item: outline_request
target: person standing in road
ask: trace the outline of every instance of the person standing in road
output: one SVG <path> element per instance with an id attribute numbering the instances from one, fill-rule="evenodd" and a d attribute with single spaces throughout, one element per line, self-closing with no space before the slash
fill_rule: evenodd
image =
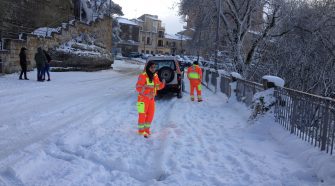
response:
<path id="1" fill-rule="evenodd" d="M 194 91 L 196 88 L 197 94 L 198 102 L 201 102 L 202 101 L 202 97 L 201 93 L 202 87 L 201 83 L 202 79 L 202 71 L 200 67 L 198 65 L 198 61 L 194 61 L 192 66 L 188 68 L 187 72 L 187 76 L 190 81 L 190 93 L 191 101 L 194 101 L 195 97 L 194 96 Z"/>
<path id="2" fill-rule="evenodd" d="M 35 54 L 35 58 L 37 70 L 37 81 L 43 81 L 42 76 L 43 76 L 43 72 L 45 67 L 45 65 L 47 62 L 47 60 L 44 53 L 43 52 L 42 48 L 40 46 L 37 50 L 37 53 Z"/>
<path id="3" fill-rule="evenodd" d="M 136 86 L 136 90 L 139 94 L 138 93 L 138 98 L 137 107 L 139 115 L 138 120 L 138 134 L 142 135 L 146 138 L 151 134 L 150 130 L 151 124 L 153 120 L 155 109 L 155 98 L 157 90 L 162 90 L 165 86 L 165 80 L 160 81 L 158 75 L 155 73 L 156 69 L 156 65 L 152 62 L 149 61 L 145 67 L 145 71 L 139 75 L 138 80 Z"/>
<path id="4" fill-rule="evenodd" d="M 20 56 L 20 60 L 21 72 L 19 78 L 20 80 L 24 80 L 22 79 L 22 75 L 24 75 L 24 79 L 26 80 L 30 80 L 27 77 L 27 59 L 26 52 L 24 51 L 28 50 L 24 47 L 22 47 L 20 51 L 19 58 Z"/>
<path id="5" fill-rule="evenodd" d="M 50 68 L 50 64 L 51 60 L 52 60 L 50 56 L 47 52 L 48 51 L 43 50 L 43 54 L 44 53 L 47 60 L 47 63 L 46 61 L 45 66 L 42 80 L 45 80 L 45 74 L 49 75 L 48 76 L 47 82 L 48 81 L 50 81 L 50 74 L 49 72 Z"/>

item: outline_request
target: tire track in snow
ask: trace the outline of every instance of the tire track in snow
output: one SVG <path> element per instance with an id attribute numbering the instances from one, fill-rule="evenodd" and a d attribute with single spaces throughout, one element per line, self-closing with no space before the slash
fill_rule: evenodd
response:
<path id="1" fill-rule="evenodd" d="M 59 122 L 63 123 L 58 126 L 58 128 L 50 128 L 50 131 L 53 131 L 54 134 L 59 129 L 64 129 L 64 127 L 71 131 L 75 131 L 81 127 L 90 128 L 88 127 L 90 123 L 83 124 L 77 121 L 90 121 L 93 113 L 97 114 L 101 112 L 101 108 L 105 108 L 109 106 L 108 103 L 106 107 L 106 97 L 117 97 L 122 98 L 119 104 L 119 106 L 121 102 L 124 103 L 124 101 L 129 99 L 129 98 L 133 93 L 128 91 L 130 89 L 123 89 L 126 91 L 118 91 L 101 97 L 97 96 L 92 97 L 92 98 L 83 104 L 77 106 L 74 110 L 78 110 L 78 107 L 85 109 L 80 109 L 80 113 L 76 113 L 76 117 L 71 117 L 72 113 L 69 113 L 68 117 L 64 120 L 59 121 L 59 118 L 55 118 L 52 122 Z M 64 148 L 60 148 L 63 152 L 68 154 L 69 156 L 73 155 L 78 156 L 82 155 L 82 157 L 88 155 L 87 161 L 88 160 L 94 163 L 99 164 L 106 165 L 103 160 L 99 160 L 98 158 L 94 158 L 93 154 L 83 154 L 76 152 L 70 153 L 72 152 Z M 5 166 L 1 166 L 0 170 L 0 174 L 2 178 L 8 181 L 15 180 L 15 173 L 10 175 L 6 173 L 6 169 Z M 30 140 L 24 140 L 25 145 L 37 142 L 39 139 L 43 139 L 49 134 L 43 134 L 41 133 L 37 136 L 36 136 Z M 105 118 L 105 120 L 100 120 L 98 123 L 108 122 L 112 120 L 111 118 Z M 57 156 L 57 154 L 53 154 L 49 152 L 47 154 L 55 158 L 60 158 L 63 156 Z M 129 77 L 118 82 L 122 85 L 125 82 L 129 82 Z M 24 144 L 21 144 L 20 147 L 15 147 L 21 149 Z M 113 111 L 117 111 L 117 107 L 114 107 Z M 124 106 L 129 108 L 129 105 Z M 61 139 L 64 137 L 57 137 Z M 69 124 L 71 126 L 65 126 Z M 120 79 L 122 78 L 117 78 Z"/>
<path id="2" fill-rule="evenodd" d="M 100 107 L 106 102 L 105 97 L 100 101 L 100 105 L 97 105 L 93 108 L 89 108 L 96 104 L 96 98 L 104 95 L 98 95 L 94 96 L 95 89 L 87 91 L 87 87 L 85 86 L 78 90 L 68 95 L 64 98 L 60 104 L 59 101 L 55 100 L 57 102 L 51 105 L 58 110 L 52 110 L 48 112 L 43 110 L 44 105 L 39 105 L 39 108 L 33 108 L 40 111 L 29 118 L 27 125 L 30 127 L 35 126 L 34 128 L 23 128 L 23 131 L 9 131 L 14 133 L 9 135 L 8 132 L 4 137 L 14 137 L 18 135 L 25 136 L 26 140 L 22 140 L 22 145 L 17 141 L 18 146 L 14 146 L 8 147 L 13 150 L 5 150 L 1 151 L 0 158 L 1 159 L 12 152 L 15 149 L 19 149 L 24 146 L 28 144 L 32 143 L 48 135 L 52 131 L 54 131 L 67 125 L 74 122 L 79 119 L 86 116 L 90 116 L 91 111 Z M 124 83 L 129 82 L 130 78 L 135 79 L 135 77 L 127 75 L 110 79 L 110 80 L 103 81 L 98 83 L 94 83 L 95 87 L 105 86 L 107 82 L 111 82 L 111 87 L 113 83 Z M 7 115 L 8 120 L 13 120 L 11 118 L 16 117 L 15 120 L 19 120 L 23 121 L 27 120 L 23 117 L 18 117 L 11 115 Z M 39 126 L 43 126 L 46 121 L 50 124 L 53 124 L 47 126 L 48 130 L 42 130 Z M 86 100 L 86 102 L 82 102 L 82 98 L 80 98 L 80 94 L 77 93 L 82 91 L 81 95 L 86 97 L 92 100 Z M 19 114 L 24 116 L 31 112 L 31 110 L 26 110 Z M 77 112 L 78 108 L 82 108 L 80 112 Z M 104 91 L 109 91 L 108 88 L 104 88 Z M 64 105 L 63 107 L 59 107 L 59 105 Z M 35 134 L 39 134 L 35 136 L 30 136 Z M 53 125 L 57 123 L 54 127 Z M 134 72 L 128 73 L 130 74 Z"/>

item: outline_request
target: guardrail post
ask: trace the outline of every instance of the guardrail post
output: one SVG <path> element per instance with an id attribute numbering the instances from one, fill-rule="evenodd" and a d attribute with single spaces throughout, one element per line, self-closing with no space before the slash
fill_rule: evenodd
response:
<path id="1" fill-rule="evenodd" d="M 324 122 L 322 128 L 323 128 L 322 132 L 321 141 L 321 151 L 324 151 L 326 148 L 327 141 L 328 136 L 327 135 L 328 131 L 329 119 L 329 103 L 327 100 L 326 104 L 325 111 Z"/>

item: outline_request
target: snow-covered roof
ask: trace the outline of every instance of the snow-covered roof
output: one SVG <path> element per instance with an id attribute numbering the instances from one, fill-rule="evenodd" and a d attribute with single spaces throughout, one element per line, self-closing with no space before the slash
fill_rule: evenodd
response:
<path id="1" fill-rule="evenodd" d="M 166 32 L 165 37 L 165 38 L 169 39 L 178 40 L 180 39 L 175 35 L 167 34 Z"/>
<path id="2" fill-rule="evenodd" d="M 118 17 L 117 19 L 120 24 L 124 24 L 138 26 L 138 24 L 137 23 L 126 18 Z"/>
<path id="3" fill-rule="evenodd" d="M 140 19 L 131 19 L 131 21 L 138 22 L 139 22 L 143 23 L 144 21 Z"/>
<path id="4" fill-rule="evenodd" d="M 146 15 L 146 17 L 152 19 L 153 20 L 160 21 L 158 18 L 158 16 L 148 15 Z"/>
<path id="5" fill-rule="evenodd" d="M 165 38 L 175 40 L 183 40 L 183 41 L 191 39 L 190 37 L 184 35 L 174 34 L 176 35 L 167 34 L 166 32 L 165 37 Z"/>
<path id="6" fill-rule="evenodd" d="M 268 81 L 268 82 L 272 82 L 273 83 L 277 86 L 280 87 L 284 87 L 285 81 L 281 78 L 276 76 L 266 75 L 267 76 L 263 76 L 262 79 L 264 79 Z"/>
<path id="7" fill-rule="evenodd" d="M 58 33 L 60 32 L 61 28 L 62 27 L 54 28 L 43 27 L 39 28 L 33 31 L 32 34 L 35 35 L 43 37 L 51 37 L 51 35 L 53 32 Z"/>

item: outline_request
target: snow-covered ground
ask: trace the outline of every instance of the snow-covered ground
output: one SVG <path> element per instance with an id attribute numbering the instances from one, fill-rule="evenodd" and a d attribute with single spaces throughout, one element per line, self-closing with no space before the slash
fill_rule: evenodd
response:
<path id="1" fill-rule="evenodd" d="M 156 113 L 152 127 L 153 134 L 148 140 L 136 134 L 137 126 L 136 94 L 135 89 L 138 74 L 143 69 L 143 65 L 129 64 L 122 61 L 116 61 L 115 69 L 91 73 L 83 72 L 65 72 L 51 73 L 52 82 L 36 82 L 35 72 L 29 72 L 30 81 L 19 81 L 16 74 L 8 75 L 0 77 L 0 185 L 126 185 L 193 185 L 227 185 L 242 186 L 249 185 L 266 186 L 335 185 L 334 170 L 334 157 L 319 151 L 289 133 L 273 121 L 272 115 L 267 115 L 253 122 L 247 122 L 251 112 L 242 104 L 237 102 L 232 98 L 228 100 L 224 95 L 213 93 L 205 89 L 203 91 L 204 103 L 191 102 L 187 94 L 181 100 L 173 96 L 164 97 L 156 101 Z"/>

